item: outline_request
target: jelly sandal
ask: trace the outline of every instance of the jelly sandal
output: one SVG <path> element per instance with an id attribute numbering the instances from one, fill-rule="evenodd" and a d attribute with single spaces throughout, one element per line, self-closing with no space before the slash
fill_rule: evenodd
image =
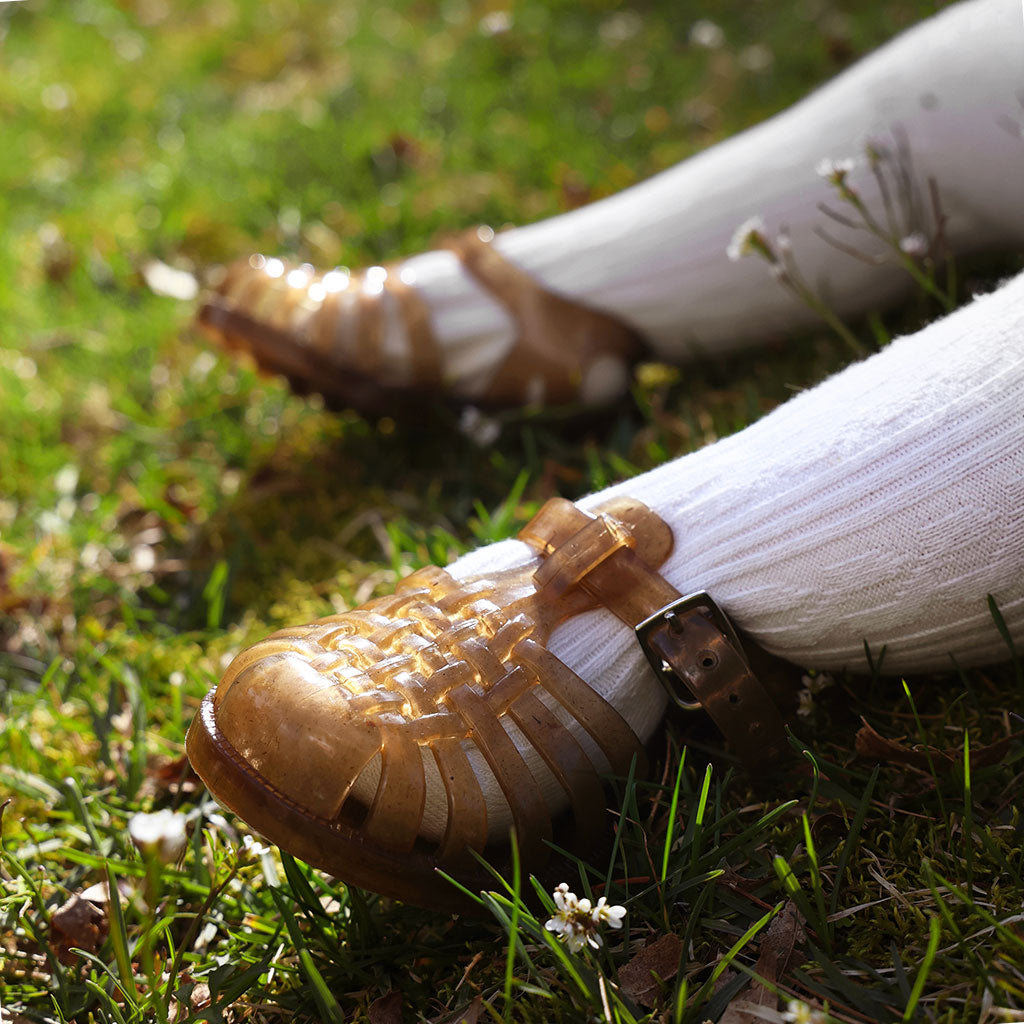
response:
<path id="1" fill-rule="evenodd" d="M 625 391 L 630 366 L 641 356 L 644 346 L 638 335 L 615 319 L 547 291 L 522 270 L 507 262 L 487 240 L 492 234 L 482 229 L 460 236 L 449 245 L 471 275 L 507 310 L 517 325 L 517 340 L 481 393 L 465 394 L 444 376 L 443 353 L 432 331 L 428 307 L 395 267 L 372 267 L 357 275 L 339 268 L 325 273 L 259 255 L 232 264 L 196 315 L 199 328 L 224 348 L 247 352 L 264 371 L 285 376 L 298 393 L 319 392 L 332 404 L 372 413 L 400 413 L 405 405 L 438 397 L 457 405 L 472 404 L 488 408 L 601 400 Z"/>
<path id="2" fill-rule="evenodd" d="M 642 744 L 621 714 L 545 646 L 556 624 L 600 605 L 634 627 L 659 679 L 680 705 L 704 707 L 750 764 L 765 764 L 786 746 L 781 719 L 707 595 L 685 598 L 656 572 L 673 547 L 671 530 L 651 509 L 631 499 L 616 499 L 592 515 L 561 499 L 551 499 L 519 535 L 537 555 L 528 565 L 460 582 L 440 568 L 423 568 L 399 583 L 394 595 L 373 600 L 361 608 L 273 634 L 235 657 L 219 686 L 206 697 L 187 735 L 187 751 L 193 765 L 215 797 L 280 847 L 352 884 L 416 904 L 452 910 L 466 909 L 466 902 L 437 869 L 447 871 L 472 890 L 494 885 L 472 855 L 478 853 L 502 868 L 509 846 L 490 834 L 481 775 L 492 775 L 508 805 L 525 871 L 536 871 L 550 854 L 550 842 L 586 849 L 604 822 L 600 771 L 625 773 Z M 443 804 L 439 828 L 426 822 L 431 796 Z"/>

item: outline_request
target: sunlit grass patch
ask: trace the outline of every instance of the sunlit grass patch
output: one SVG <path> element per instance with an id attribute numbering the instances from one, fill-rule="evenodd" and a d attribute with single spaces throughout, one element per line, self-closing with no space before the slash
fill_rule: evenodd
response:
<path id="1" fill-rule="evenodd" d="M 255 849 L 243 825 L 211 804 L 182 759 L 185 730 L 200 700 L 238 649 L 275 628 L 358 604 L 414 568 L 512 534 L 551 493 L 574 497 L 731 433 L 844 363 L 843 345 L 817 333 L 775 352 L 683 369 L 645 367 L 630 399 L 594 419 L 507 414 L 496 442 L 480 446 L 440 407 L 419 423 L 332 413 L 210 350 L 189 330 L 190 306 L 150 292 L 142 270 L 155 257 L 201 278 L 206 265 L 254 248 L 354 266 L 416 250 L 455 228 L 543 217 L 627 185 L 784 106 L 866 49 L 932 9 L 923 3 L 763 8 L 733 1 L 700 10 L 711 29 L 675 4 L 523 3 L 506 12 L 472 3 L 415 5 L 77 0 L 0 4 L 0 219 L 0 694 L 3 821 L 0 992 L 4 1020 L 333 1020 L 521 1021 L 644 1020 L 702 1022 L 760 989 L 845 1021 L 998 1019 L 996 1007 L 1022 1008 L 1020 745 L 1015 710 L 1021 664 L 899 684 L 841 678 L 810 695 L 796 726 L 794 767 L 768 792 L 756 791 L 699 723 L 677 718 L 656 740 L 652 780 L 619 780 L 609 803 L 609 851 L 564 864 L 564 880 L 579 897 L 626 907 L 625 927 L 574 953 L 547 931 L 551 887 L 497 877 L 478 920 L 455 920 L 350 889 L 278 852 Z M 169 860 L 132 841 L 131 821 L 151 812 L 188 835 L 185 850 Z M 865 349 L 883 342 L 897 316 L 855 328 Z M 872 756 L 857 753 L 862 714 L 878 735 Z"/>

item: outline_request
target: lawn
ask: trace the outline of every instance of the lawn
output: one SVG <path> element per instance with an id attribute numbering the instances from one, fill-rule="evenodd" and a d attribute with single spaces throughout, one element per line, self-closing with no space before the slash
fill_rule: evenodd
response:
<path id="1" fill-rule="evenodd" d="M 237 650 L 277 627 L 355 605 L 415 568 L 513 533 L 549 495 L 577 496 L 735 431 L 848 361 L 848 346 L 825 330 L 724 365 L 645 369 L 631 396 L 597 419 L 509 414 L 496 444 L 479 448 L 440 404 L 420 422 L 331 411 L 207 347 L 190 326 L 193 305 L 151 292 L 142 271 L 152 259 L 195 273 L 254 249 L 354 267 L 412 252 L 473 223 L 525 223 L 625 187 L 778 110 L 935 6 L 922 0 L 779 2 L 644 0 L 627 9 L 608 0 L 406 3 L 222 0 L 28 0 L 0 4 L 0 666 L 2 849 L 0 1021 L 460 1021 L 717 1021 L 757 971 L 780 993 L 848 1022 L 1024 1020 L 1024 825 L 1016 802 L 1024 753 L 1012 710 L 1024 688 L 1022 662 L 936 678 L 827 678 L 794 727 L 798 768 L 759 792 L 701 724 L 675 718 L 653 743 L 653 782 L 614 782 L 612 856 L 566 867 L 570 887 L 627 907 L 625 925 L 601 949 L 570 953 L 542 928 L 547 912 L 496 883 L 477 920 L 448 918 L 350 889 L 284 855 L 252 845 L 243 823 L 221 813 L 185 769 L 183 737 L 199 701 Z M 127 822 L 159 808 L 188 816 L 188 848 L 169 864 L 133 844 Z M 852 327 L 866 347 L 937 312 L 926 301 Z M 982 262 L 962 268 L 963 294 L 1009 266 Z M 700 17 L 723 30 L 722 46 L 701 46 Z"/>

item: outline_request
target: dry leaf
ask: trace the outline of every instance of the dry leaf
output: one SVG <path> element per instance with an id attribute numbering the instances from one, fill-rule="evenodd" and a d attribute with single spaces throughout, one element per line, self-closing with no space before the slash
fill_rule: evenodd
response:
<path id="1" fill-rule="evenodd" d="M 641 949 L 619 972 L 620 985 L 624 993 L 637 1003 L 647 1008 L 653 1007 L 658 1000 L 662 982 L 670 980 L 677 972 L 682 946 L 681 940 L 675 934 L 669 933 Z"/>
<path id="2" fill-rule="evenodd" d="M 402 996 L 399 991 L 395 990 L 375 1000 L 369 1005 L 368 1015 L 370 1024 L 403 1024 L 402 1005 Z"/>
<path id="3" fill-rule="evenodd" d="M 455 1015 L 437 1019 L 434 1024 L 455 1024 L 478 1024 L 480 1018 L 483 1011 L 484 1002 L 482 995 L 477 995 L 469 1005 Z"/>
<path id="4" fill-rule="evenodd" d="M 752 1024 L 765 1018 L 764 1009 L 775 1011 L 778 1000 L 774 992 L 766 986 L 777 984 L 791 966 L 798 948 L 805 939 L 800 914 L 793 903 L 789 902 L 771 923 L 761 943 L 759 958 L 755 967 L 756 977 L 738 998 L 732 1000 L 718 1024 Z"/>
<path id="5" fill-rule="evenodd" d="M 61 962 L 67 964 L 72 963 L 77 959 L 71 948 L 77 947 L 95 953 L 102 944 L 108 932 L 108 923 L 106 913 L 92 902 L 75 894 L 52 915 L 53 939 L 56 953 Z"/>
<path id="6" fill-rule="evenodd" d="M 200 982 L 194 986 L 189 997 L 191 1006 L 195 1010 L 205 1009 L 212 1002 L 212 996 L 210 988 L 208 984 L 204 982 Z"/>
<path id="7" fill-rule="evenodd" d="M 157 797 L 170 793 L 175 795 L 196 793 L 200 787 L 199 778 L 185 755 L 174 758 L 164 757 L 152 759 L 147 767 L 146 777 L 143 784 L 143 793 Z"/>
<path id="8" fill-rule="evenodd" d="M 907 765 L 929 774 L 933 771 L 946 771 L 954 765 L 962 763 L 963 753 L 962 746 L 945 749 L 927 746 L 912 749 L 897 741 L 887 739 L 880 734 L 862 718 L 863 725 L 855 736 L 855 750 L 858 755 L 890 763 Z M 1002 761 L 1012 743 L 1024 737 L 1024 732 L 1016 732 L 990 745 L 971 750 L 970 761 L 973 768 L 985 767 Z"/>

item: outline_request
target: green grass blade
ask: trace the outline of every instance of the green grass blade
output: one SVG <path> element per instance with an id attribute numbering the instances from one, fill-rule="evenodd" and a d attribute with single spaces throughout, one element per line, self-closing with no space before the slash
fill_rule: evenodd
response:
<path id="1" fill-rule="evenodd" d="M 270 893 L 298 955 L 302 971 L 312 987 L 312 992 L 323 1019 L 331 1024 L 345 1024 L 345 1015 L 316 966 L 305 942 L 304 937 L 292 911 L 281 892 L 271 888 Z"/>
<path id="2" fill-rule="evenodd" d="M 695 813 L 690 841 L 690 860 L 691 870 L 695 869 L 700 853 L 702 833 L 713 771 L 713 766 L 709 763 L 706 769 Z"/>
<path id="3" fill-rule="evenodd" d="M 115 873 L 111 864 L 107 861 L 106 870 L 109 898 L 108 904 L 109 912 L 110 936 L 115 955 L 120 986 L 124 991 L 129 1002 L 137 1005 L 139 998 L 131 963 L 130 946 Z"/>
<path id="4" fill-rule="evenodd" d="M 925 955 L 917 974 L 902 1019 L 905 1023 L 912 1020 L 937 952 L 941 933 L 941 924 L 938 917 L 932 916 L 929 923 L 929 939 Z"/>
<path id="5" fill-rule="evenodd" d="M 840 894 L 842 891 L 846 869 L 858 844 L 880 771 L 880 766 L 876 765 L 872 771 L 862 797 L 858 804 L 849 832 L 844 842 L 837 867 L 829 915 L 833 915 L 838 911 Z"/>
<path id="6" fill-rule="evenodd" d="M 511 905 L 511 914 L 508 927 L 508 947 L 506 956 L 504 976 L 504 1020 L 509 1023 L 512 1018 L 514 973 L 521 903 L 521 874 L 518 839 L 514 828 L 511 832 L 511 849 L 513 873 L 513 891 Z"/>
<path id="7" fill-rule="evenodd" d="M 673 789 L 663 850 L 661 870 L 661 880 L 664 884 L 668 871 L 668 863 L 674 835 L 674 829 L 679 800 L 680 789 L 686 758 L 687 748 L 683 747 L 680 758 Z"/>
<path id="8" fill-rule="evenodd" d="M 992 594 L 987 594 L 987 600 L 988 608 L 997 629 L 1008 648 L 1015 672 L 1018 689 L 1024 689 L 1024 661 L 1017 651 L 1008 627 L 1002 614 Z"/>

